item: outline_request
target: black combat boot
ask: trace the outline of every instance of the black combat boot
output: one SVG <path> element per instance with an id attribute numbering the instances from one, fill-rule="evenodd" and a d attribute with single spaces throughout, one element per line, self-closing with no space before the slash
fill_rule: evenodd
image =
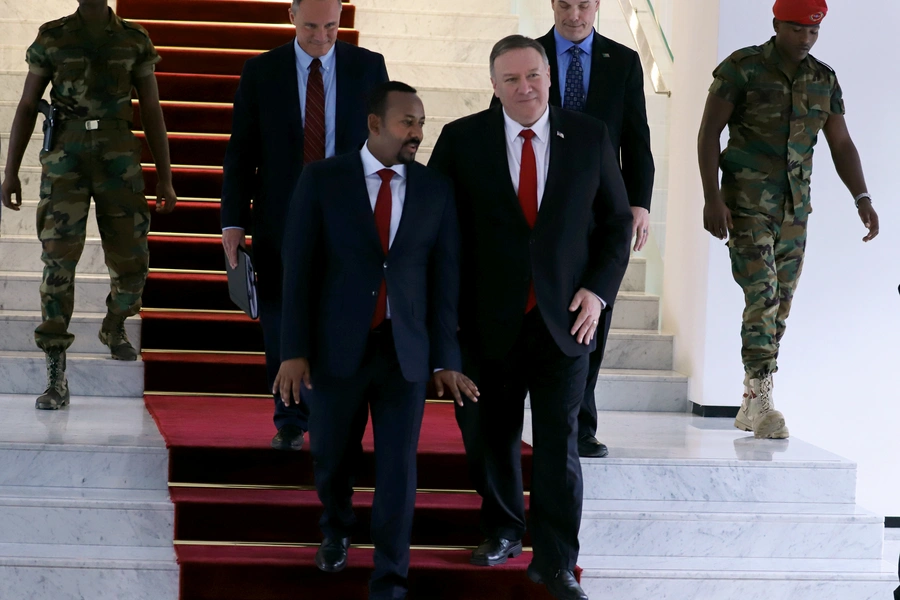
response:
<path id="1" fill-rule="evenodd" d="M 48 386 L 44 393 L 36 399 L 35 408 L 41 410 L 57 410 L 68 405 L 70 400 L 70 395 L 65 374 L 66 364 L 66 355 L 64 350 L 49 350 L 46 355 Z"/>
<path id="2" fill-rule="evenodd" d="M 102 343 L 110 348 L 112 358 L 117 360 L 128 361 L 133 361 L 137 360 L 138 353 L 128 340 L 125 328 L 125 316 L 114 315 L 108 313 L 102 323 L 99 334 L 99 338 Z"/>

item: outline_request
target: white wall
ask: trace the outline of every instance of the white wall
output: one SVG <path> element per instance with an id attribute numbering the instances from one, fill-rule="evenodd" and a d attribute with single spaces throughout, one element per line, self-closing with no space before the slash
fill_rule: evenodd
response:
<path id="1" fill-rule="evenodd" d="M 899 420 L 897 360 L 900 337 L 900 297 L 896 294 L 900 276 L 900 236 L 896 233 L 900 210 L 894 196 L 898 167 L 896 161 L 900 116 L 892 107 L 900 92 L 900 83 L 893 71 L 900 3 L 895 0 L 832 0 L 813 54 L 835 68 L 845 94 L 848 125 L 861 154 L 869 186 L 882 222 L 882 236 L 866 245 L 860 241 L 865 233 L 848 193 L 836 175 L 824 136 L 817 147 L 812 187 L 813 213 L 810 218 L 807 257 L 781 352 L 775 390 L 777 407 L 784 411 L 793 436 L 834 451 L 859 463 L 859 503 L 885 515 L 900 515 L 900 473 L 896 467 L 900 438 L 894 431 Z M 678 208 L 687 212 L 681 267 L 675 267 L 667 254 L 667 288 L 664 297 L 664 326 L 678 330 L 679 366 L 692 375 L 692 400 L 715 405 L 739 404 L 742 377 L 739 330 L 743 299 L 731 276 L 726 248 L 706 234 L 706 248 L 697 248 L 693 238 L 701 219 L 697 199 L 680 194 L 699 190 L 696 161 L 684 161 L 695 183 L 670 192 L 670 216 Z M 740 47 L 765 42 L 772 34 L 771 0 L 720 0 L 718 30 L 706 22 L 690 29 L 692 36 L 713 38 L 718 47 L 716 62 Z M 696 306 L 705 305 L 705 321 L 673 313 L 691 310 L 680 296 L 687 296 L 702 277 L 679 279 L 683 272 L 698 267 L 708 273 L 706 298 L 696 297 Z M 709 60 L 682 60 L 677 11 L 675 15 L 676 69 L 698 72 L 705 90 L 711 80 Z M 693 145 L 700 118 L 696 106 L 676 113 L 675 122 L 685 121 L 682 151 Z M 676 0 L 688 11 L 696 10 L 695 0 Z M 699 99 L 700 91 L 677 87 L 680 93 Z M 699 328 L 694 333 L 683 331 L 688 324 Z M 682 72 L 679 84 L 693 79 Z M 672 240 L 674 225 L 670 217 L 669 235 Z M 673 180 L 678 169 L 673 160 Z"/>

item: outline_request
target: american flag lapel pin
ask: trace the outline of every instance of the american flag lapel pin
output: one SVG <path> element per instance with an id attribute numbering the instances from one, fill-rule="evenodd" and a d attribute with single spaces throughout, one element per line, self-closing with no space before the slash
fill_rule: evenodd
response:
<path id="1" fill-rule="evenodd" d="M 556 134 L 558 137 L 564 139 L 565 137 L 563 133 L 559 131 L 557 131 Z"/>

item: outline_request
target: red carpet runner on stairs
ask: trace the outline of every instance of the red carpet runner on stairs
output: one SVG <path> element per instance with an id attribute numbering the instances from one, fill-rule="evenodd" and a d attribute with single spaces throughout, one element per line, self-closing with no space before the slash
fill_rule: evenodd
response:
<path id="1" fill-rule="evenodd" d="M 163 59 L 156 70 L 171 147 L 175 189 L 181 199 L 173 215 L 154 215 L 150 240 L 151 271 L 144 298 L 142 337 L 146 402 L 170 449 L 170 493 L 176 508 L 176 550 L 181 569 L 180 600 L 365 599 L 372 562 L 368 528 L 374 474 L 371 431 L 367 431 L 358 485 L 363 487 L 354 498 L 361 523 L 346 571 L 329 576 L 316 569 L 313 558 L 320 536 L 317 523 L 321 510 L 313 487 L 311 459 L 307 450 L 297 453 L 275 452 L 268 447 L 273 433 L 271 400 L 266 395 L 262 337 L 259 325 L 235 310 L 228 297 L 220 239 L 219 203 L 223 159 L 231 125 L 232 101 L 245 59 L 292 40 L 287 1 L 219 0 L 117 0 L 118 14 L 146 27 Z M 524 573 L 530 552 L 497 569 L 476 568 L 468 565 L 469 548 L 479 543 L 478 512 L 480 501 L 467 478 L 463 447 L 450 403 L 428 403 L 419 450 L 419 486 L 411 568 L 411 599 L 515 600 L 548 598 L 543 588 L 530 583 Z M 339 39 L 357 44 L 353 6 L 345 3 Z M 147 190 L 155 190 L 156 175 L 146 146 L 144 156 Z M 530 466 L 530 452 L 525 448 L 526 473 Z M 135 110 L 135 127 L 140 130 L 140 114 Z"/>

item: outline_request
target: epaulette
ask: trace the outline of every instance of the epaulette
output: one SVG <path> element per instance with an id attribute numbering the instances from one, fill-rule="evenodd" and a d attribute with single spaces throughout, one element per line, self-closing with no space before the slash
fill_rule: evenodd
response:
<path id="1" fill-rule="evenodd" d="M 762 52 L 762 48 L 759 46 L 752 46 L 744 48 L 738 50 L 733 53 L 730 58 L 736 61 L 740 61 L 753 56 L 759 56 Z"/>
<path id="2" fill-rule="evenodd" d="M 830 72 L 834 74 L 835 70 L 829 65 L 818 59 L 814 57 L 812 57 L 815 62 L 824 67 Z"/>
<path id="3" fill-rule="evenodd" d="M 64 26 L 68 20 L 73 17 L 73 15 L 69 15 L 43 24 L 39 28 L 39 32 L 44 32 L 48 30 Z"/>
<path id="4" fill-rule="evenodd" d="M 150 38 L 149 34 L 147 30 L 137 23 L 133 23 L 122 19 L 121 22 L 123 27 L 134 30 L 139 32 L 149 39 Z"/>

